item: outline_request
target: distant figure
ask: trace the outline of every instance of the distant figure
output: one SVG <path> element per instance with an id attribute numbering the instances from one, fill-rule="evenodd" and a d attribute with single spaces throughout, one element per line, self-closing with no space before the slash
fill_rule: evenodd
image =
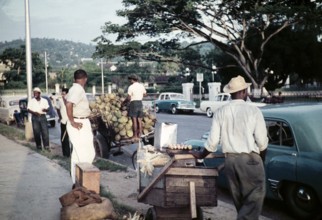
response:
<path id="1" fill-rule="evenodd" d="M 60 124 L 61 130 L 61 138 L 62 150 L 63 156 L 68 157 L 70 157 L 71 151 L 70 147 L 69 138 L 66 128 L 66 123 L 67 125 L 68 118 L 66 110 L 66 96 L 69 90 L 68 88 L 63 88 L 62 91 L 61 96 L 56 103 L 56 107 L 57 113 L 59 117 Z"/>
<path id="2" fill-rule="evenodd" d="M 143 128 L 142 127 L 143 107 L 142 99 L 146 94 L 147 93 L 143 85 L 138 82 L 138 78 L 137 75 L 133 74 L 129 76 L 128 77 L 128 78 L 131 84 L 128 89 L 128 95 L 126 101 L 130 101 L 129 113 L 127 114 L 132 118 L 133 126 L 133 134 L 134 132 L 133 140 L 135 141 L 139 141 L 140 136 L 141 138 Z"/>
<path id="3" fill-rule="evenodd" d="M 93 136 L 91 124 L 89 118 L 91 111 L 89 107 L 89 103 L 84 89 L 88 79 L 86 71 L 79 69 L 74 72 L 74 81 L 73 85 L 69 90 L 69 92 L 66 97 L 66 107 L 68 119 L 67 126 L 67 130 L 70 140 L 72 144 L 71 165 L 71 174 L 73 185 L 76 181 L 75 174 L 76 164 L 84 162 L 88 163 L 92 163 L 95 157 L 95 151 L 93 141 Z"/>
<path id="4" fill-rule="evenodd" d="M 16 123 L 17 127 L 23 126 L 23 121 L 21 115 L 21 113 L 16 110 L 14 110 L 14 116 Z"/>
<path id="5" fill-rule="evenodd" d="M 32 124 L 34 137 L 36 144 L 36 146 L 38 150 L 42 150 L 42 148 L 41 141 L 42 141 L 44 149 L 45 150 L 50 151 L 49 144 L 49 137 L 48 124 L 46 116 L 46 114 L 49 110 L 49 104 L 47 100 L 41 97 L 41 90 L 37 87 L 35 87 L 33 91 L 34 95 L 34 99 L 33 97 L 28 103 L 27 107 L 28 111 L 32 116 Z"/>

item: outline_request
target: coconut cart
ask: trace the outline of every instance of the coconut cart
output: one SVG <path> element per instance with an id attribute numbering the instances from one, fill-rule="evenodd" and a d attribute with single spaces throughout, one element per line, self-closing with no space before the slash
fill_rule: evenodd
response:
<path id="1" fill-rule="evenodd" d="M 91 112 L 90 119 L 94 136 L 94 144 L 97 155 L 104 158 L 108 158 L 110 154 L 117 155 L 122 153 L 121 147 L 134 143 L 132 138 L 133 134 L 132 125 L 132 121 L 130 117 L 128 117 L 128 107 L 125 102 L 127 95 L 122 88 L 118 88 L 111 93 L 98 96 L 95 97 L 95 101 L 91 101 L 90 104 Z M 144 115 L 142 119 L 143 127 L 143 135 L 142 139 L 145 144 L 153 144 L 154 136 L 154 127 L 156 119 L 155 114 L 152 114 L 149 109 L 143 109 Z"/>
<path id="2" fill-rule="evenodd" d="M 113 126 L 109 126 L 104 122 L 100 116 L 96 116 L 91 119 L 93 134 L 94 132 L 94 143 L 96 154 L 97 155 L 104 158 L 108 158 L 112 153 L 115 156 L 123 153 L 121 149 L 121 147 L 130 145 L 134 143 L 136 143 L 130 138 L 123 137 L 120 139 L 115 139 L 116 135 L 117 135 Z M 152 130 L 147 133 L 143 135 L 142 134 L 141 140 L 142 140 L 144 144 L 153 144 L 154 138 L 154 130 Z"/>
<path id="3" fill-rule="evenodd" d="M 174 219 L 178 220 L 191 219 L 203 219 L 203 215 L 201 206 L 217 206 L 217 198 L 216 179 L 218 175 L 218 168 L 209 168 L 199 165 L 194 157 L 190 154 L 177 154 L 172 152 L 170 161 L 163 166 L 155 167 L 151 176 L 140 172 L 138 184 L 138 201 L 152 206 L 154 207 L 149 208 L 146 214 L 146 219 L 157 220 L 165 220 Z"/>

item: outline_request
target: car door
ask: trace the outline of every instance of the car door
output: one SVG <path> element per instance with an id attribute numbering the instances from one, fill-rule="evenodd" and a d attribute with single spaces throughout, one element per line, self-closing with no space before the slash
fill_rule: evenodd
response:
<path id="1" fill-rule="evenodd" d="M 291 128 L 289 124 L 285 121 L 277 119 L 269 118 L 265 118 L 269 142 L 268 144 L 268 148 L 265 160 L 265 164 L 266 176 L 268 183 L 267 185 L 272 192 L 277 188 L 280 181 L 285 180 L 296 180 L 296 167 L 298 155 L 298 151 L 294 140 L 294 136 Z"/>

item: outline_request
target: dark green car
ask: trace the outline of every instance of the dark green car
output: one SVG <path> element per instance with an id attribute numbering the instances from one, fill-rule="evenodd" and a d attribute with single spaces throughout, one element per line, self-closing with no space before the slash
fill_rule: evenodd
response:
<path id="1" fill-rule="evenodd" d="M 287 104 L 270 106 L 261 108 L 265 119 L 268 133 L 269 143 L 265 161 L 265 166 L 267 182 L 267 190 L 266 197 L 273 199 L 283 200 L 290 209 L 290 213 L 298 219 L 311 219 L 319 213 L 322 206 L 322 104 Z M 204 162 L 206 166 L 214 167 L 222 163 L 224 159 L 205 159 Z M 224 169 L 219 176 L 218 184 L 225 187 Z M 189 140 L 188 143 L 196 146 L 203 147 L 203 141 L 197 140 Z"/>

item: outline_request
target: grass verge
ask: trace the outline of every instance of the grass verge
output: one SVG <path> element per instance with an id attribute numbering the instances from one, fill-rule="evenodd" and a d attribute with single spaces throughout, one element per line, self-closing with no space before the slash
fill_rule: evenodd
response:
<path id="1" fill-rule="evenodd" d="M 0 134 L 29 148 L 32 150 L 36 151 L 34 144 L 31 143 L 25 140 L 25 135 L 24 130 L 11 126 L 6 125 L 0 123 Z M 134 209 L 128 206 L 122 204 L 117 201 L 115 197 L 112 193 L 107 191 L 101 187 L 101 191 L 100 195 L 109 199 L 110 199 L 113 204 L 114 208 L 120 219 L 124 219 L 123 215 L 128 217 L 129 213 L 133 215 L 136 211 Z M 127 173 L 127 167 L 118 164 L 104 159 L 96 158 L 93 164 L 101 170 L 107 170 L 111 172 L 122 171 Z M 54 161 L 65 169 L 70 171 L 70 159 L 59 155 L 55 155 L 49 152 L 38 151 L 36 152 Z"/>

